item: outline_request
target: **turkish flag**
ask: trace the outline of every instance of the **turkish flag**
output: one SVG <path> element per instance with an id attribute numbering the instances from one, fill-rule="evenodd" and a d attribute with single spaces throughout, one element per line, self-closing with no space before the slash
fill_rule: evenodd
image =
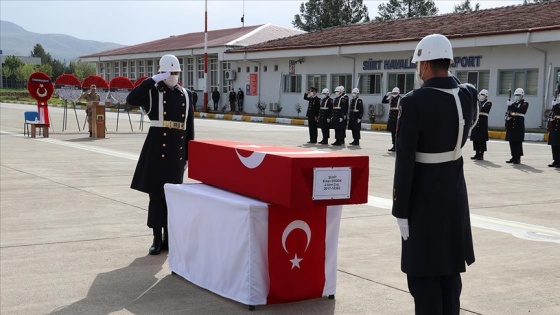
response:
<path id="1" fill-rule="evenodd" d="M 270 287 L 266 304 L 289 302 L 322 297 L 325 285 L 326 228 L 327 214 L 326 206 L 318 206 L 301 209 L 293 209 L 269 204 L 268 233 L 268 256 Z"/>

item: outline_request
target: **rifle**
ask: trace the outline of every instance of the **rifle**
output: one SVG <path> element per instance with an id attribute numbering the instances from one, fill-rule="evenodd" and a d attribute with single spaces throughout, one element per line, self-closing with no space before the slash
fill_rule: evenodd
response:
<path id="1" fill-rule="evenodd" d="M 505 128 L 507 129 L 507 121 L 509 117 L 508 118 L 509 110 L 509 105 L 507 105 L 506 108 L 505 116 L 504 119 L 506 122 Z M 511 101 L 511 93 L 512 93 L 511 89 L 511 85 L 510 83 L 508 94 L 508 102 Z"/>

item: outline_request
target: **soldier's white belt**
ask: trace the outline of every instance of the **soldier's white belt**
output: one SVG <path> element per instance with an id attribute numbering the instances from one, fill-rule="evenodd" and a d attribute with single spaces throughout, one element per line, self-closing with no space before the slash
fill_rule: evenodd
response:
<path id="1" fill-rule="evenodd" d="M 552 117 L 555 119 L 560 119 L 560 115 L 556 115 Z"/>
<path id="2" fill-rule="evenodd" d="M 487 116 L 488 118 L 489 114 L 487 113 L 480 112 L 479 115 L 479 116 L 483 115 L 481 116 Z"/>
<path id="3" fill-rule="evenodd" d="M 153 120 L 149 123 L 151 123 L 151 127 L 160 127 L 173 129 L 186 130 L 186 124 L 182 122 L 169 121 L 165 120 L 166 121 L 157 120 Z"/>
<path id="4" fill-rule="evenodd" d="M 390 107 L 390 110 L 399 110 L 399 108 L 397 107 Z"/>
<path id="5" fill-rule="evenodd" d="M 509 115 L 512 116 L 517 116 L 524 117 L 525 115 L 525 114 L 514 112 L 510 112 Z"/>
<path id="6" fill-rule="evenodd" d="M 439 153 L 433 153 L 415 152 L 416 159 L 415 157 L 416 162 L 428 164 L 432 164 L 443 163 L 457 160 L 459 158 L 462 156 L 462 150 L 460 149 L 457 151 L 451 151 Z"/>

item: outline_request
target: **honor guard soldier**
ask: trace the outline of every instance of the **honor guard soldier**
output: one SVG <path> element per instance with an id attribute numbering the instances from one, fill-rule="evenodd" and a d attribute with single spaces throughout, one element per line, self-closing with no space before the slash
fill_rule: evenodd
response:
<path id="1" fill-rule="evenodd" d="M 330 136 L 330 124 L 332 112 L 333 104 L 333 100 L 330 96 L 330 92 L 326 87 L 322 91 L 323 97 L 320 103 L 320 107 L 318 121 L 318 125 L 321 130 L 322 134 L 322 139 L 318 144 L 326 145 L 328 144 L 328 140 Z"/>
<path id="2" fill-rule="evenodd" d="M 363 101 L 359 97 L 359 89 L 355 87 L 352 91 L 353 98 L 350 102 L 348 124 L 348 129 L 352 130 L 353 141 L 349 145 L 359 145 L 360 143 L 361 118 L 362 118 L 364 112 Z"/>
<path id="3" fill-rule="evenodd" d="M 96 85 L 92 84 L 88 92 L 81 95 L 78 100 L 85 98 L 86 100 L 86 113 L 89 133 L 89 137 L 92 137 L 92 102 L 95 101 L 100 101 L 100 96 L 97 92 L 96 87 Z"/>
<path id="4" fill-rule="evenodd" d="M 529 104 L 523 99 L 524 95 L 524 90 L 520 88 L 517 88 L 514 93 L 514 103 L 508 98 L 506 117 L 505 115 L 506 123 L 505 125 L 506 129 L 506 136 L 505 140 L 509 142 L 511 154 L 511 159 L 505 162 L 507 163 L 520 164 L 521 156 L 523 156 L 523 149 L 522 145 L 525 135 L 525 115 L 528 109 Z"/>
<path id="5" fill-rule="evenodd" d="M 306 114 L 307 119 L 308 123 L 309 134 L 310 140 L 306 143 L 312 144 L 316 144 L 318 135 L 317 125 L 320 108 L 320 101 L 321 101 L 317 95 L 317 90 L 315 87 L 311 87 L 310 91 L 307 91 L 304 95 L 304 100 L 308 100 L 308 106 Z"/>
<path id="6" fill-rule="evenodd" d="M 238 110 L 239 112 L 243 112 L 244 94 L 244 93 L 241 88 L 238 88 L 237 96 L 237 100 Z"/>
<path id="7" fill-rule="evenodd" d="M 560 168 L 560 101 L 557 97 L 552 103 L 553 106 L 549 115 L 548 120 L 548 128 L 549 134 L 548 145 L 550 145 L 552 149 L 552 154 L 553 162 L 547 166 L 552 167 Z"/>
<path id="8" fill-rule="evenodd" d="M 387 131 L 391 132 L 392 143 L 392 147 L 387 151 L 391 152 L 395 152 L 395 137 L 398 117 L 399 107 L 399 103 L 401 98 L 400 94 L 400 90 L 398 87 L 394 87 L 392 91 L 387 93 L 382 99 L 382 103 L 390 103 L 389 108 L 389 114 L 387 124 Z"/>
<path id="9" fill-rule="evenodd" d="M 460 314 L 461 273 L 466 271 L 465 261 L 468 266 L 475 261 L 471 229 L 467 190 L 464 175 L 461 149 L 467 141 L 469 130 L 477 117 L 477 92 L 473 85 L 459 83 L 457 79 L 447 73 L 453 58 L 452 45 L 444 35 L 434 34 L 425 37 L 417 44 L 412 61 L 417 65 L 417 80 L 423 85 L 402 98 L 396 138 L 396 151 L 392 214 L 396 217 L 402 239 L 401 270 L 407 274 L 408 288 L 415 301 L 415 314 Z"/>
<path id="10" fill-rule="evenodd" d="M 127 104 L 142 107 L 149 117 L 151 124 L 139 158 L 130 188 L 149 194 L 149 198 L 147 226 L 153 229 L 153 242 L 149 250 L 149 254 L 156 255 L 162 250 L 168 249 L 167 217 L 167 207 L 164 192 L 164 184 L 168 183 L 179 184 L 183 183 L 184 172 L 187 166 L 189 141 L 194 139 L 194 110 L 191 92 L 178 85 L 178 80 L 181 70 L 179 60 L 173 55 L 163 55 L 159 62 L 159 73 L 145 80 L 130 92 L 127 98 Z"/>
<path id="11" fill-rule="evenodd" d="M 487 151 L 488 131 L 488 121 L 489 115 L 492 105 L 492 103 L 488 101 L 488 92 L 485 88 L 479 92 L 478 99 L 478 107 L 479 109 L 478 120 L 476 124 L 472 129 L 470 138 L 473 143 L 473 150 L 475 151 L 475 155 L 470 159 L 477 160 L 484 160 L 484 152 Z"/>
<path id="12" fill-rule="evenodd" d="M 345 90 L 343 86 L 338 86 L 335 90 L 337 96 L 336 97 L 333 102 L 333 108 L 331 116 L 331 127 L 335 132 L 335 142 L 331 145 L 339 146 L 345 143 L 346 130 L 347 122 L 347 116 L 348 112 L 349 100 L 347 95 L 345 95 Z"/>
<path id="13" fill-rule="evenodd" d="M 232 88 L 229 93 L 229 98 L 230 108 L 231 112 L 233 112 L 237 113 L 236 106 L 237 95 L 234 89 Z"/>

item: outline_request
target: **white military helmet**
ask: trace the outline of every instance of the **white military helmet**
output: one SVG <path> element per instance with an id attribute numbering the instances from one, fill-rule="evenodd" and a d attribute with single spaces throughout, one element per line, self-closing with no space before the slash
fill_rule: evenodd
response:
<path id="1" fill-rule="evenodd" d="M 487 97 L 489 92 L 487 91 L 489 90 L 483 89 L 479 92 L 479 95 L 483 95 Z"/>
<path id="2" fill-rule="evenodd" d="M 326 88 L 325 87 L 322 91 L 322 94 L 330 94 L 329 90 Z"/>
<path id="3" fill-rule="evenodd" d="M 395 93 L 400 94 L 400 89 L 398 87 L 394 87 L 396 88 L 393 88 L 392 93 Z"/>
<path id="4" fill-rule="evenodd" d="M 420 41 L 416 47 L 412 60 L 413 64 L 419 61 L 425 61 L 439 59 L 450 59 L 453 63 L 453 53 L 451 44 L 447 37 L 443 35 L 439 34 L 433 34 L 425 37 Z"/>
<path id="5" fill-rule="evenodd" d="M 352 93 L 355 93 L 359 94 L 359 89 L 358 88 L 354 88 L 352 91 Z"/>
<path id="6" fill-rule="evenodd" d="M 339 92 L 344 93 L 345 91 L 344 92 L 344 88 L 343 86 L 339 86 L 335 88 L 335 92 Z"/>
<path id="7" fill-rule="evenodd" d="M 514 95 L 524 95 L 524 90 L 521 88 L 517 88 L 514 93 Z"/>
<path id="8" fill-rule="evenodd" d="M 159 71 L 162 72 L 181 72 L 181 70 L 179 61 L 176 56 L 172 55 L 166 55 L 162 56 L 159 62 Z"/>

